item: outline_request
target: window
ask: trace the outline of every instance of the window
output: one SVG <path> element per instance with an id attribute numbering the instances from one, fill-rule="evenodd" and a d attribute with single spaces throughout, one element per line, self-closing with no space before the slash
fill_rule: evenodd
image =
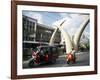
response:
<path id="1" fill-rule="evenodd" d="M 54 53 L 58 50 L 54 47 L 53 46 L 52 50 Z"/>

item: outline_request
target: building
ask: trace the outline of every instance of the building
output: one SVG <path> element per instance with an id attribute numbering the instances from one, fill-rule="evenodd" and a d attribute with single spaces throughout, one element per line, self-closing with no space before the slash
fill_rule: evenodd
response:
<path id="1" fill-rule="evenodd" d="M 28 46 L 32 47 L 30 46 L 37 44 L 35 45 L 42 44 L 49 44 L 50 39 L 54 31 L 54 28 L 52 28 L 48 26 L 41 24 L 38 23 L 36 19 L 31 18 L 24 15 L 23 16 L 23 40 L 24 46 Z M 58 31 L 57 35 L 56 33 L 56 38 L 54 43 L 59 44 L 61 42 L 61 38 L 60 31 Z"/>
<path id="2" fill-rule="evenodd" d="M 26 60 L 30 59 L 32 54 L 32 49 L 33 49 L 40 45 L 48 45 L 51 37 L 54 31 L 54 28 L 52 28 L 48 26 L 41 24 L 39 24 L 37 20 L 26 16 L 24 14 L 23 16 L 23 20 L 22 18 L 23 26 L 23 30 L 22 28 L 23 32 L 22 30 L 23 34 L 23 61 Z M 54 43 L 59 44 L 61 42 L 61 38 L 60 31 L 58 31 L 57 35 L 56 33 L 56 38 Z"/>
<path id="3" fill-rule="evenodd" d="M 23 41 L 35 41 L 36 36 L 35 32 L 36 34 L 36 28 L 37 20 L 23 15 Z"/>
<path id="4" fill-rule="evenodd" d="M 51 37 L 54 31 L 54 29 L 46 26 L 42 24 L 37 23 L 39 24 L 37 24 L 36 37 L 36 41 L 42 42 L 46 42 L 49 43 Z M 58 32 L 56 36 L 56 39 L 54 43 L 60 43 L 61 39 L 60 41 L 61 35 L 60 37 L 60 32 Z"/>

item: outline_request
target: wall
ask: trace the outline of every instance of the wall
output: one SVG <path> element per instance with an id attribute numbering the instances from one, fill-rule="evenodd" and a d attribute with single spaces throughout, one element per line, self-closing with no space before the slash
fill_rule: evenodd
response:
<path id="1" fill-rule="evenodd" d="M 11 45 L 11 18 L 10 20 L 11 16 L 11 7 L 10 3 L 11 4 L 10 0 L 0 0 L 0 80 L 10 80 L 11 60 L 11 47 L 10 49 Z M 98 68 L 98 74 L 96 75 L 92 75 L 76 76 L 72 76 L 62 77 L 50 78 L 34 79 L 30 79 L 33 80 L 100 80 L 100 68 Z M 98 5 L 99 8 L 98 13 L 99 14 L 98 17 L 99 18 L 98 21 L 100 21 L 100 7 L 99 2 L 100 4 L 99 0 L 39 0 L 37 1 L 42 1 L 55 2 L 68 3 L 72 3 L 87 4 Z M 100 58 L 98 58 L 98 67 L 100 67 Z M 98 36 L 100 32 L 100 30 L 99 32 L 100 28 L 99 26 L 98 29 Z M 100 48 L 100 45 L 98 45 L 98 48 Z M 99 42 L 100 38 L 100 36 L 98 39 Z M 100 26 L 100 24 L 97 25 Z M 100 44 L 100 42 L 97 43 Z M 100 54 L 97 55 L 100 56 Z M 100 49 L 99 51 L 98 54 L 100 51 Z"/>

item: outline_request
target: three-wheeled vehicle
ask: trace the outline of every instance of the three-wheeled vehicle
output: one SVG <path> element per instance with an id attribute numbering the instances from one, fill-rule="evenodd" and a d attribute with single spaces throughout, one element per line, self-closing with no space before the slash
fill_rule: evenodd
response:
<path id="1" fill-rule="evenodd" d="M 58 55 L 58 50 L 56 46 L 40 46 L 38 47 L 34 49 L 33 48 L 32 57 L 29 61 L 29 67 L 31 67 L 42 64 L 47 63 L 55 63 L 57 58 L 58 58 L 59 54 Z"/>

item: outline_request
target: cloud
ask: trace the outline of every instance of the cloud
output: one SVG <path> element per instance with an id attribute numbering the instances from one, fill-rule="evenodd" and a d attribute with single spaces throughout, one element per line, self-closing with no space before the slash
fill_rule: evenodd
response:
<path id="1" fill-rule="evenodd" d="M 84 14 L 77 14 L 77 13 L 76 14 L 75 13 L 58 13 L 59 14 L 59 16 L 61 19 L 56 21 L 55 20 L 53 20 L 50 18 L 50 20 L 48 20 L 48 17 L 47 17 L 48 15 L 51 16 L 49 12 L 48 14 L 46 13 L 47 15 L 45 16 L 44 13 L 41 12 L 33 12 L 33 11 L 23 11 L 23 15 L 25 15 L 38 20 L 38 23 L 40 23 L 40 24 L 46 24 L 47 25 L 46 23 L 47 23 L 47 21 L 49 21 L 48 23 L 48 25 L 50 25 L 49 22 L 51 22 L 53 28 L 55 28 L 56 26 L 60 26 L 61 23 L 64 22 L 61 27 L 70 34 L 71 36 L 76 33 L 77 29 L 79 28 L 81 23 L 82 23 L 83 20 L 85 19 L 86 16 L 89 16 Z M 54 16 L 54 18 L 58 18 L 58 16 Z M 87 32 L 90 32 L 88 31 L 89 28 L 87 28 Z M 56 14 L 52 14 L 52 16 Z M 89 27 L 90 25 L 86 26 Z M 50 21 L 51 19 L 52 21 Z M 53 23 L 52 21 L 54 21 Z M 65 22 L 64 21 L 65 21 Z"/>
<path id="2" fill-rule="evenodd" d="M 43 24 L 43 19 L 41 14 L 37 13 L 35 14 L 34 14 L 31 16 L 39 21 L 37 22 Z"/>
<path id="3" fill-rule="evenodd" d="M 71 20 L 70 18 L 66 17 L 54 22 L 54 23 L 52 23 L 53 26 L 60 26 L 61 23 L 63 28 L 65 24 L 66 26 L 70 24 L 70 20 Z M 65 22 L 64 22 L 65 21 Z M 63 22 L 64 22 L 64 23 Z M 63 23 L 63 24 L 62 23 Z M 67 27 L 66 27 L 67 28 Z"/>
<path id="4" fill-rule="evenodd" d="M 38 23 L 43 24 L 43 17 L 40 13 L 29 11 L 23 11 L 23 15 L 25 15 L 32 18 L 37 19 Z"/>
<path id="5" fill-rule="evenodd" d="M 70 14 L 68 13 L 59 13 L 59 15 L 63 18 L 67 17 L 70 18 L 71 18 Z"/>
<path id="6" fill-rule="evenodd" d="M 88 43 L 88 41 L 90 37 L 90 36 L 89 32 L 84 31 L 81 37 L 80 42 L 80 43 L 84 43 L 82 44 L 87 43 Z"/>
<path id="7" fill-rule="evenodd" d="M 90 36 L 89 32 L 85 31 L 84 30 L 83 35 L 85 35 L 88 39 Z"/>
<path id="8" fill-rule="evenodd" d="M 64 16 L 66 15 L 66 17 L 62 18 L 62 19 L 57 21 L 52 24 L 53 25 L 59 26 L 64 20 L 67 20 L 63 23 L 62 27 L 64 30 L 68 32 L 71 36 L 75 34 L 77 30 L 80 26 L 80 25 L 86 17 L 87 16 L 89 15 L 74 14 L 70 14 L 70 17 L 67 16 L 67 14 L 60 14 Z"/>

